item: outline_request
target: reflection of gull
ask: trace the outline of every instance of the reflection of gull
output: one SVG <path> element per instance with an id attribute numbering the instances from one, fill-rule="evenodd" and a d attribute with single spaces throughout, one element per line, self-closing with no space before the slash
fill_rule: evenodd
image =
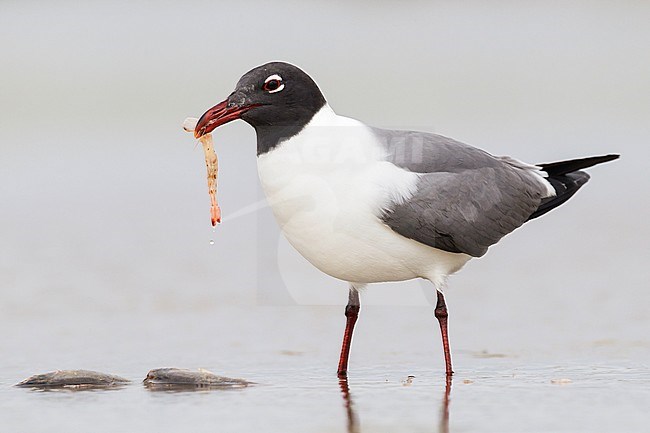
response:
<path id="1" fill-rule="evenodd" d="M 347 433 L 360 433 L 360 426 L 359 419 L 355 410 L 353 399 L 350 390 L 348 379 L 347 377 L 339 378 L 339 384 L 343 399 L 343 404 L 346 411 L 347 429 Z M 440 414 L 438 426 L 438 433 L 449 433 L 450 402 L 452 383 L 452 376 L 446 376 L 444 391 L 440 406 Z"/>
<path id="2" fill-rule="evenodd" d="M 447 374 L 445 384 L 445 389 L 441 403 L 440 417 L 439 426 L 439 433 L 449 433 L 449 409 L 451 392 L 452 382 L 452 376 Z"/>
<path id="3" fill-rule="evenodd" d="M 344 406 L 346 410 L 347 422 L 347 433 L 359 433 L 359 421 L 355 411 L 352 399 L 350 392 L 347 378 L 339 378 L 339 384 L 343 397 Z"/>
<path id="4" fill-rule="evenodd" d="M 326 274 L 350 283 L 349 300 L 345 313 L 347 320 L 338 369 L 339 376 L 346 376 L 352 333 L 360 309 L 359 290 L 368 284 L 422 278 L 433 282 L 437 301 L 434 313 L 440 325 L 447 376 L 453 374 L 447 328 L 448 313 L 443 292 L 448 276 L 460 270 L 470 258 L 483 256 L 491 245 L 526 222 L 542 215 L 567 201 L 590 179 L 582 169 L 615 159 L 619 155 L 607 155 L 531 166 L 508 157 L 496 157 L 484 151 L 443 136 L 429 133 L 378 129 L 334 113 L 312 78 L 295 66 L 281 62 L 272 62 L 253 69 L 242 77 L 229 97 L 203 114 L 194 131 L 197 138 L 232 120 L 243 119 L 255 128 L 257 137 L 257 165 L 262 187 L 286 238 L 308 261 Z M 417 89 L 409 89 L 411 98 L 419 97 Z"/>

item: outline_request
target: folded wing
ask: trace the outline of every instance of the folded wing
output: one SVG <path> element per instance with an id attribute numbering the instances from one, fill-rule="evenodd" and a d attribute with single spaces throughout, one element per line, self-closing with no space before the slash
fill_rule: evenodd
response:
<path id="1" fill-rule="evenodd" d="M 450 252 L 463 253 L 478 257 L 486 253 L 488 247 L 527 221 L 546 197 L 551 196 L 553 190 L 542 177 L 538 167 L 527 165 L 511 159 L 495 157 L 484 151 L 442 136 L 418 132 L 375 130 L 377 135 L 384 143 L 389 161 L 405 169 L 421 174 L 415 195 L 403 203 L 395 203 L 382 213 L 382 220 L 395 232 L 430 246 Z"/>
<path id="2" fill-rule="evenodd" d="M 407 170 L 421 174 L 417 190 L 409 200 L 393 204 L 382 212 L 381 219 L 395 232 L 430 246 L 446 251 L 480 257 L 487 252 L 488 247 L 527 221 L 548 212 L 567 200 L 590 179 L 586 173 L 578 170 L 618 158 L 616 154 L 543 164 L 532 166 L 507 157 L 495 157 L 484 151 L 440 135 L 418 132 L 374 129 L 375 133 L 384 146 L 387 160 Z"/>

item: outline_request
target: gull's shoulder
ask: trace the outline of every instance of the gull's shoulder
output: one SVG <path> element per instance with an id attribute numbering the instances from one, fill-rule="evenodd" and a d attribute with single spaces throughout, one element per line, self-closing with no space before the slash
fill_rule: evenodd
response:
<path id="1" fill-rule="evenodd" d="M 410 171 L 421 173 L 444 172 L 456 172 L 469 169 L 477 169 L 491 167 L 495 168 L 510 164 L 503 158 L 494 156 L 481 149 L 442 135 L 426 132 L 402 130 L 393 130 L 371 127 L 372 133 L 385 150 L 388 160 L 394 164 Z"/>

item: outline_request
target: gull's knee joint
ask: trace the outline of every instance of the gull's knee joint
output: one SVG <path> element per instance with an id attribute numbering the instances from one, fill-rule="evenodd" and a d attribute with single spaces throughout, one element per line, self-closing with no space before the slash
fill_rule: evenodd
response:
<path id="1" fill-rule="evenodd" d="M 345 309 L 345 316 L 349 318 L 350 317 L 357 317 L 359 312 L 360 307 L 357 305 L 347 305 Z"/>

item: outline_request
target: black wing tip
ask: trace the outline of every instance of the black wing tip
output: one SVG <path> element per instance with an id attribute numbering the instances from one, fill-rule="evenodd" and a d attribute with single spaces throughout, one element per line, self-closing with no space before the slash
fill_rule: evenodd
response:
<path id="1" fill-rule="evenodd" d="M 619 158 L 620 154 L 608 154 L 605 155 L 558 162 L 546 164 L 539 164 L 543 171 L 549 174 L 548 180 L 556 191 L 556 196 L 544 200 L 533 214 L 528 218 L 530 220 L 538 217 L 561 205 L 574 195 L 582 186 L 588 182 L 590 178 L 589 174 L 580 170 L 602 163 L 608 162 Z"/>
<path id="2" fill-rule="evenodd" d="M 571 160 L 566 160 L 549 163 L 537 164 L 542 167 L 547 166 L 553 167 L 552 166 L 570 163 L 582 163 L 586 165 L 592 166 L 598 164 L 611 161 L 620 158 L 620 154 L 608 154 L 604 155 L 573 159 Z"/>
<path id="3" fill-rule="evenodd" d="M 596 163 L 602 163 L 612 161 L 620 158 L 621 155 L 619 154 L 608 154 L 599 157 L 595 157 L 595 158 L 599 158 L 599 162 Z"/>
<path id="4" fill-rule="evenodd" d="M 620 154 L 608 154 L 606 155 L 582 158 L 549 163 L 537 164 L 541 169 L 551 175 L 562 175 L 591 167 L 595 165 L 611 161 L 620 158 Z"/>

